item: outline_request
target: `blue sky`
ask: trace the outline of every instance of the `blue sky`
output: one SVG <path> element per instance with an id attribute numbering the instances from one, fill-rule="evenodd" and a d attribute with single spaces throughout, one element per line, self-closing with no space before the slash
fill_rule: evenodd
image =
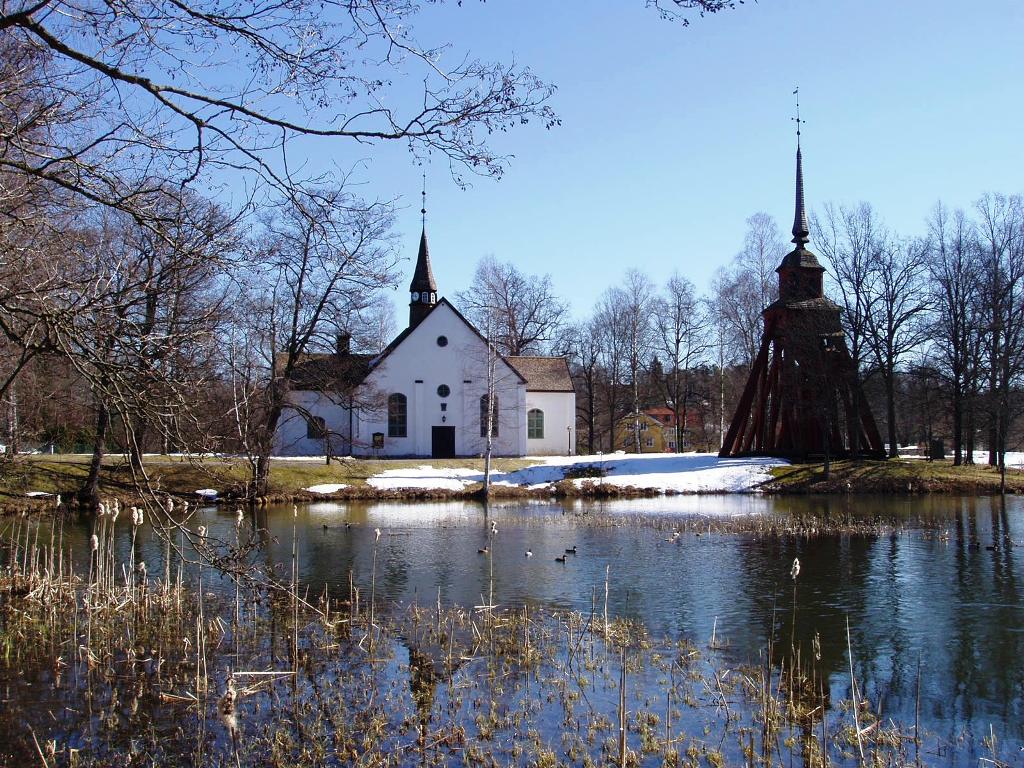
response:
<path id="1" fill-rule="evenodd" d="M 421 44 L 453 41 L 453 52 L 524 64 L 559 88 L 552 102 L 563 123 L 550 131 L 533 124 L 499 136 L 495 146 L 514 156 L 503 180 L 477 179 L 467 191 L 457 188 L 440 157 L 428 164 L 428 227 L 434 271 L 443 294 L 450 296 L 467 285 L 476 262 L 485 255 L 515 262 L 526 273 L 550 273 L 556 291 L 570 301 L 575 317 L 587 316 L 598 296 L 632 265 L 645 270 L 660 284 L 676 269 L 704 291 L 716 269 L 729 261 L 742 244 L 746 217 L 762 209 L 776 217 L 785 232 L 791 226 L 794 142 L 792 90 L 799 84 L 804 125 L 803 143 L 808 206 L 869 201 L 892 228 L 907 235 L 923 232 L 923 220 L 937 200 L 966 207 L 984 191 L 1024 192 L 1024 86 L 1024 2 L 1003 0 L 969 3 L 944 0 L 763 0 L 683 25 L 664 21 L 641 0 L 471 0 L 426 8 L 414 26 Z M 397 228 L 410 274 L 418 240 L 420 172 L 403 147 L 367 149 L 363 194 L 402 199 Z M 335 161 L 346 166 L 360 158 L 349 149 Z M 404 287 L 395 299 L 404 308 Z"/>

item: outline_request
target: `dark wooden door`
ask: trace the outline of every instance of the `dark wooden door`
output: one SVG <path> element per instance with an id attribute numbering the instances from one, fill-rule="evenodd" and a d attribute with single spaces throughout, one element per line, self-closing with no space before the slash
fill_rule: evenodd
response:
<path id="1" fill-rule="evenodd" d="M 455 457 L 455 427 L 441 426 L 432 426 L 432 457 L 437 458 L 451 458 Z"/>

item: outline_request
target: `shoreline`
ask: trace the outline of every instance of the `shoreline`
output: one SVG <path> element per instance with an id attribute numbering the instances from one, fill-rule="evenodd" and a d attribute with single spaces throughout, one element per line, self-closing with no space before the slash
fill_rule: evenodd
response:
<path id="1" fill-rule="evenodd" d="M 929 494 L 988 496 L 1000 494 L 999 470 L 986 465 L 954 466 L 950 463 L 902 459 L 879 461 L 833 461 L 827 479 L 821 462 L 793 464 L 771 459 L 720 460 L 711 454 L 614 454 L 610 455 L 497 460 L 488 500 L 593 500 L 748 494 L 774 496 L 813 495 L 881 495 L 918 496 Z M 328 464 L 309 459 L 274 459 L 268 494 L 255 498 L 246 498 L 242 462 L 236 459 L 147 457 L 153 471 L 151 490 L 142 492 L 133 485 L 122 457 L 112 457 L 102 470 L 101 496 L 130 504 L 155 495 L 211 505 L 256 505 L 359 501 L 484 501 L 479 459 L 386 461 L 342 459 Z M 0 466 L 0 509 L 5 513 L 54 507 L 59 494 L 64 508 L 78 509 L 76 493 L 83 476 L 83 461 L 78 457 L 29 456 Z M 1024 472 L 1014 466 L 1006 471 L 1006 493 L 1024 494 Z M 206 497 L 196 494 L 203 488 L 210 490 Z"/>

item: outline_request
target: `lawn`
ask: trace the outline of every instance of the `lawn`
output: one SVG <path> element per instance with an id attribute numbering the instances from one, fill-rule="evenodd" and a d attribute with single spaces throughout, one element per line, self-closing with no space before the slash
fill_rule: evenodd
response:
<path id="1" fill-rule="evenodd" d="M 424 464 L 440 467 L 483 469 L 482 459 L 412 459 L 404 460 L 352 459 L 335 460 L 328 466 L 322 461 L 275 459 L 270 466 L 269 493 L 275 496 L 288 496 L 313 485 L 333 483 L 365 487 L 367 479 L 386 470 L 420 466 Z M 244 459 L 209 457 L 200 459 L 171 456 L 147 456 L 143 464 L 150 484 L 155 490 L 189 496 L 199 489 L 214 488 L 223 493 L 242 490 L 249 475 L 249 467 Z M 90 459 L 87 455 L 26 455 L 0 461 L 0 499 L 22 497 L 28 492 L 41 491 L 70 497 L 75 494 L 87 475 Z M 131 468 L 125 456 L 118 455 L 105 458 L 101 472 L 101 495 L 117 495 L 131 493 L 135 485 Z M 497 470 L 510 471 L 533 465 L 536 461 L 528 459 L 494 459 L 493 466 Z"/>

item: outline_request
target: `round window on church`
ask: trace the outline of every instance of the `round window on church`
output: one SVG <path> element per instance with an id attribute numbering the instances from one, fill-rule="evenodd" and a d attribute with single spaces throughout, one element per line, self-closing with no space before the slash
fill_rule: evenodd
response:
<path id="1" fill-rule="evenodd" d="M 448 339 L 445 335 L 441 335 L 437 337 L 436 343 L 440 347 L 444 347 L 448 345 Z"/>
<path id="2" fill-rule="evenodd" d="M 449 386 L 442 384 L 437 389 L 437 393 L 439 397 L 443 398 L 447 398 L 451 392 Z"/>

